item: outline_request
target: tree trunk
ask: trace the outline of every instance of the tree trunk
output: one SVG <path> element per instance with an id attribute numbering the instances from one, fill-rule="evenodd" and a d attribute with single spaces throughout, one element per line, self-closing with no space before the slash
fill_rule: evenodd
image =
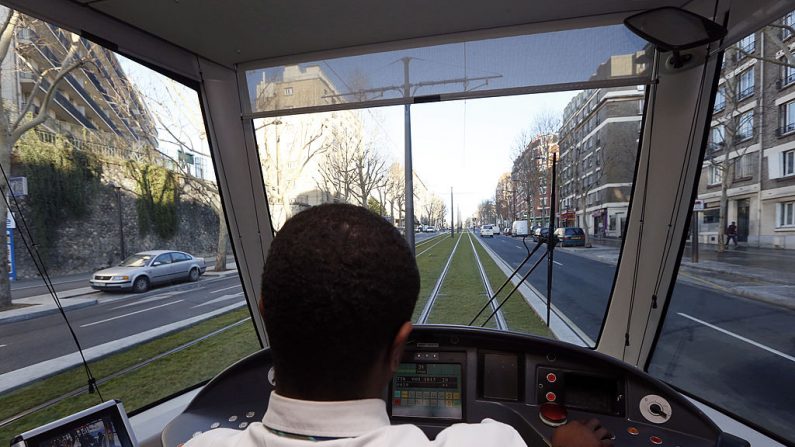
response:
<path id="1" fill-rule="evenodd" d="M 224 216 L 219 215 L 219 228 L 218 243 L 216 255 L 214 271 L 221 272 L 226 270 L 227 249 L 228 241 L 228 231 Z"/>
<path id="2" fill-rule="evenodd" d="M 726 178 L 723 178 L 721 184 L 721 192 L 719 208 L 719 219 L 718 236 L 717 241 L 718 243 L 717 252 L 724 252 L 726 246 L 724 242 L 727 217 L 728 205 L 728 187 Z M 728 177 L 726 172 L 724 172 L 724 177 Z"/>

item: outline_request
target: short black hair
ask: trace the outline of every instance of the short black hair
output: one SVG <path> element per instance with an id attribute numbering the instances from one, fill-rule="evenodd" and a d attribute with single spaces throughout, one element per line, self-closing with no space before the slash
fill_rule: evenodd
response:
<path id="1" fill-rule="evenodd" d="M 411 250 L 396 228 L 381 217 L 362 207 L 344 204 L 328 204 L 314 207 L 299 213 L 287 221 L 272 242 L 263 272 L 261 296 L 263 312 L 278 384 L 294 391 L 299 389 L 304 399 L 329 394 L 330 389 L 343 394 L 353 392 L 388 348 L 402 324 L 411 319 L 420 286 L 419 272 Z"/>

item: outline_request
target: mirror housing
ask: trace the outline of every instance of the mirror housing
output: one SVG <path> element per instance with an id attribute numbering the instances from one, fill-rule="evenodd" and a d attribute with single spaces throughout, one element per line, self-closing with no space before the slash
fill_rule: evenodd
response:
<path id="1" fill-rule="evenodd" d="M 726 36 L 727 31 L 725 27 L 699 15 L 683 9 L 674 7 L 660 7 L 632 15 L 624 20 L 624 25 L 634 33 L 651 43 L 663 51 L 673 51 L 672 65 L 676 68 L 680 67 L 688 60 L 680 55 L 681 51 L 707 44 L 721 39 Z"/>

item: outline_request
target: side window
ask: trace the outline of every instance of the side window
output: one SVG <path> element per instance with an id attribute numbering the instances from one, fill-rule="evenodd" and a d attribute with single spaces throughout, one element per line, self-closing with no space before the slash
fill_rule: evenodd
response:
<path id="1" fill-rule="evenodd" d="M 225 242 L 228 238 L 198 95 L 196 91 L 98 45 L 48 23 L 0 6 L 0 30 L 10 43 L 3 52 L 0 114 L 13 119 L 0 120 L 0 134 L 18 137 L 3 144 L 3 166 L 12 183 L 7 200 L 0 200 L 0 215 L 12 217 L 0 235 L 0 292 L 0 444 L 8 446 L 15 435 L 94 405 L 102 400 L 119 399 L 131 415 L 157 402 L 201 385 L 231 364 L 261 348 L 237 274 L 220 274 L 237 268 Z M 158 269 L 173 280 L 166 283 L 140 274 L 153 258 L 171 263 L 171 254 L 152 255 L 152 250 L 165 250 L 225 261 L 200 265 L 200 275 Z M 65 316 L 49 314 L 40 310 L 55 307 L 56 298 L 40 291 L 33 303 L 20 287 L 32 281 L 43 286 L 42 265 L 62 293 L 81 298 L 60 300 Z M 66 326 L 70 321 L 86 357 L 84 366 Z M 178 300 L 153 304 L 151 297 L 179 294 L 191 289 Z M 95 379 L 99 393 L 88 393 L 87 370 Z M 40 256 L 34 260 L 28 253 L 31 242 L 37 246 Z M 32 126 L 34 118 L 47 118 L 44 124 Z M 25 316 L 18 320 L 5 318 L 8 313 Z M 84 63 L 73 65 L 68 54 Z M 219 273 L 209 281 L 204 272 Z M 170 305 L 169 312 L 161 312 L 162 304 Z M 222 289 L 226 298 L 215 302 Z"/>
<path id="2" fill-rule="evenodd" d="M 190 257 L 183 253 L 177 252 L 173 252 L 175 253 L 171 253 L 172 262 L 182 262 L 190 260 Z"/>
<path id="3" fill-rule="evenodd" d="M 153 265 L 155 265 L 159 263 L 162 264 L 168 264 L 172 263 L 171 253 L 170 255 L 169 253 L 158 256 L 153 263 Z"/>

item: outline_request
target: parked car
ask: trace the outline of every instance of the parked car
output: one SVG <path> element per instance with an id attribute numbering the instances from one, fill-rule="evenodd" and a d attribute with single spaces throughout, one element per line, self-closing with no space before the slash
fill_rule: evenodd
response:
<path id="1" fill-rule="evenodd" d="M 495 235 L 499 235 L 501 234 L 500 227 L 497 225 L 492 225 L 493 233 Z"/>
<path id="2" fill-rule="evenodd" d="M 512 235 L 510 227 L 505 227 L 503 231 L 503 235 L 504 234 L 509 236 Z"/>
<path id="3" fill-rule="evenodd" d="M 561 246 L 585 246 L 585 234 L 582 228 L 576 227 L 562 227 L 556 229 L 554 234 L 557 236 L 560 242 Z"/>
<path id="4" fill-rule="evenodd" d="M 100 290 L 111 291 L 116 290 L 127 291 L 131 290 L 138 293 L 145 292 L 153 285 L 178 281 L 198 281 L 199 277 L 206 271 L 206 265 L 204 259 L 195 257 L 185 252 L 162 250 L 154 250 L 137 253 L 127 258 L 118 265 L 95 272 L 89 281 L 92 288 Z"/>
<path id="5" fill-rule="evenodd" d="M 529 235 L 528 230 L 527 221 L 524 220 L 520 221 L 518 220 L 513 222 L 511 232 L 511 236 L 521 237 Z"/>
<path id="6" fill-rule="evenodd" d="M 494 234 L 493 226 L 488 224 L 484 225 L 482 225 L 480 231 L 480 237 L 484 237 L 488 236 L 493 238 Z"/>
<path id="7" fill-rule="evenodd" d="M 434 233 L 436 232 L 436 228 L 432 226 L 426 226 L 424 230 L 425 233 Z"/>
<path id="8" fill-rule="evenodd" d="M 538 242 L 540 238 L 541 241 L 545 241 L 548 237 L 549 233 L 549 228 L 547 227 L 537 227 L 533 232 L 533 240 Z"/>

